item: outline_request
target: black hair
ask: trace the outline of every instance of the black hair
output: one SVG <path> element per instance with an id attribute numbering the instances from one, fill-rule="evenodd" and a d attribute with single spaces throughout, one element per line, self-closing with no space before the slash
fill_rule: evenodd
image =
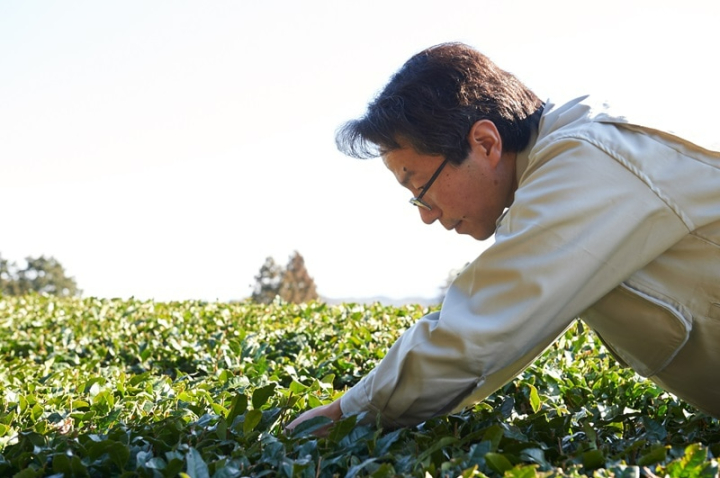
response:
<path id="1" fill-rule="evenodd" d="M 378 156 L 401 147 L 400 141 L 413 147 L 419 154 L 442 155 L 458 165 L 469 153 L 468 133 L 477 120 L 488 119 L 496 125 L 503 142 L 503 151 L 519 151 L 527 147 L 534 122 L 531 116 L 542 111 L 543 103 L 532 91 L 511 74 L 501 69 L 480 52 L 462 43 L 444 43 L 427 49 L 413 56 L 395 73 L 382 91 L 369 105 L 365 115 L 342 126 L 336 134 L 336 143 L 339 150 L 350 156 L 364 159 Z"/>

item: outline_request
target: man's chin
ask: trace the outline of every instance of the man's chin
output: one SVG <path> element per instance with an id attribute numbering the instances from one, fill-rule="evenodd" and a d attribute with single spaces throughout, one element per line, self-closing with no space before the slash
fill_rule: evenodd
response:
<path id="1" fill-rule="evenodd" d="M 486 231 L 470 230 L 461 230 L 463 231 L 455 230 L 460 234 L 469 235 L 476 240 L 481 241 L 489 239 L 494 233 L 494 231 L 489 231 L 491 232 Z"/>
<path id="2" fill-rule="evenodd" d="M 494 234 L 495 230 L 489 231 L 490 232 L 481 229 L 473 228 L 472 225 L 461 219 L 455 226 L 450 229 L 450 231 L 454 230 L 457 234 L 464 235 L 468 235 L 479 241 L 485 240 L 489 238 Z"/>

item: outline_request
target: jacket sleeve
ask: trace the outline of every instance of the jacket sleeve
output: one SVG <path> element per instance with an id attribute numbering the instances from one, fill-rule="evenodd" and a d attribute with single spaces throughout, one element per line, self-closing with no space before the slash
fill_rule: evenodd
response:
<path id="1" fill-rule="evenodd" d="M 628 162 L 580 135 L 557 140 L 533 153 L 530 168 L 523 177 L 512 205 L 498 224 L 494 243 L 460 274 L 448 291 L 440 312 L 425 316 L 402 335 L 375 369 L 342 396 L 341 407 L 345 414 L 367 412 L 366 421 L 374 421 L 378 414 L 385 426 L 411 426 L 432 417 L 459 409 L 483 399 L 516 376 L 538 356 L 587 308 L 688 233 L 688 226 L 674 206 L 658 192 L 650 180 L 628 166 Z"/>

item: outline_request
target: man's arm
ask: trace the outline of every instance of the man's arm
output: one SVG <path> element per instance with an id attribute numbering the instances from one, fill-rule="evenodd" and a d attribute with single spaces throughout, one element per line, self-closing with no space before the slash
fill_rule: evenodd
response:
<path id="1" fill-rule="evenodd" d="M 480 400 L 514 378 L 566 329 L 576 316 L 676 242 L 688 232 L 686 225 L 657 193 L 607 152 L 582 139 L 570 137 L 554 143 L 542 153 L 553 157 L 531 173 L 517 191 L 515 201 L 498 228 L 495 244 L 488 249 L 457 278 L 449 289 L 441 311 L 424 317 L 404 333 L 374 370 L 348 391 L 339 401 L 344 414 L 366 412 L 366 422 L 374 422 L 378 414 L 387 426 L 409 426 Z"/>

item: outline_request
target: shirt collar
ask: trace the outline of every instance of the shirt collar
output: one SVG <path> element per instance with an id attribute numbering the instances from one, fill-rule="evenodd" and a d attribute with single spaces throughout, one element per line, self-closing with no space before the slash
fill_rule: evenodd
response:
<path id="1" fill-rule="evenodd" d="M 527 168 L 529 163 L 529 157 L 537 141 L 539 124 L 541 117 L 540 113 L 537 115 L 533 115 L 534 119 L 530 139 L 527 146 L 521 151 L 517 153 L 516 160 L 516 174 L 517 184 L 520 185 L 520 180 Z"/>

